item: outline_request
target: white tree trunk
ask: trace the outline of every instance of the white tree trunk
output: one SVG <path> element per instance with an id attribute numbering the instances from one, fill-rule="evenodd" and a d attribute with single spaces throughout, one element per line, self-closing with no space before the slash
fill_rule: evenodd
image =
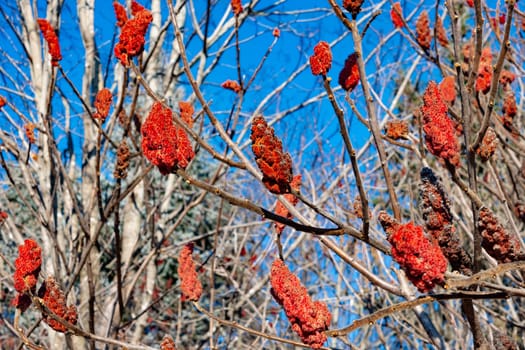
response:
<path id="1" fill-rule="evenodd" d="M 98 204 L 96 193 L 98 172 L 96 161 L 96 152 L 97 128 L 86 112 L 83 119 L 84 136 L 82 167 L 82 180 L 81 189 L 83 210 L 88 223 L 90 238 L 94 239 L 96 234 L 95 229 L 100 218 L 98 214 Z M 80 31 L 85 52 L 84 71 L 82 82 L 82 99 L 91 107 L 96 92 L 102 88 L 101 73 L 98 54 L 95 43 L 94 34 L 94 12 L 95 0 L 79 0 L 77 4 L 77 9 Z M 82 269 L 80 277 L 80 298 L 82 302 L 79 307 L 79 319 L 87 330 L 89 327 L 89 300 L 91 296 L 89 290 L 89 282 L 95 284 L 94 288 L 96 292 L 98 286 L 100 269 L 99 264 L 99 254 L 94 246 L 89 257 L 92 273 L 92 278 L 91 282 L 86 268 Z M 103 317 L 96 317 L 95 332 L 104 326 Z M 80 348 L 80 346 L 87 347 L 86 342 L 80 338 L 76 338 L 75 346 Z M 99 309 L 95 305 L 95 312 Z"/>

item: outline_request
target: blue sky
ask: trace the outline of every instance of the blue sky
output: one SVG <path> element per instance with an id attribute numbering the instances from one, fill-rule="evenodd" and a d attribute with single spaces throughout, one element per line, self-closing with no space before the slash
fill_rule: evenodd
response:
<path id="1" fill-rule="evenodd" d="M 332 87 L 337 88 L 337 76 L 346 57 L 353 52 L 353 43 L 345 28 L 333 16 L 327 2 L 307 1 L 285 1 L 268 17 L 267 5 L 274 1 L 262 1 L 253 11 L 264 11 L 264 16 L 248 18 L 240 30 L 240 37 L 243 42 L 241 52 L 242 74 L 248 79 L 273 40 L 272 29 L 279 26 L 282 34 L 266 63 L 245 99 L 242 110 L 243 114 L 248 117 L 267 93 L 274 90 L 284 79 L 302 66 L 303 70 L 289 86 L 271 100 L 261 111 L 266 115 L 273 115 L 278 112 L 323 92 L 321 79 L 312 76 L 309 69 L 306 65 L 316 43 L 321 40 L 332 42 L 345 35 L 333 48 L 334 61 L 332 69 L 329 74 L 333 80 Z M 78 31 L 75 2 L 65 1 L 60 25 L 60 42 L 64 58 L 60 64 L 79 88 L 83 69 L 83 52 Z M 115 25 L 115 18 L 111 1 L 98 0 L 95 4 L 96 20 L 95 35 L 104 71 L 111 72 L 117 63 L 111 50 L 114 40 L 118 40 L 118 29 Z M 220 84 L 227 79 L 236 79 L 235 52 L 233 47 L 223 57 L 219 66 L 207 79 L 201 88 L 216 110 L 228 114 L 236 96 L 220 88 Z M 386 43 L 388 47 L 376 57 L 381 57 L 381 61 L 370 61 L 367 68 L 369 72 L 377 71 L 375 76 L 389 78 L 388 72 L 382 72 L 388 65 L 407 58 L 413 55 L 400 50 L 398 35 Z M 383 13 L 377 17 L 364 40 L 365 54 L 377 46 L 378 39 L 386 37 L 392 30 L 388 10 L 390 5 L 384 2 Z M 301 126 L 314 115 L 320 115 L 334 122 L 335 118 L 327 100 L 320 105 L 315 104 L 303 109 L 292 118 L 288 118 L 283 123 L 297 131 L 301 130 Z M 343 93 L 337 93 L 338 99 L 347 112 L 349 125 L 353 128 L 352 136 L 357 145 L 362 144 L 368 135 L 353 119 L 345 103 Z M 212 14 L 211 27 L 216 23 L 228 6 L 229 2 L 223 0 Z M 187 48 L 189 57 L 192 58 L 203 47 L 199 39 L 192 39 Z M 7 46 L 6 53 L 16 57 L 24 57 L 19 45 Z M 324 131 L 329 140 L 338 129 L 319 125 L 316 127 Z M 38 15 L 45 18 L 46 1 L 40 0 L 38 4 Z M 201 17 L 204 7 L 205 1 L 196 1 L 196 16 Z M 372 78 L 372 84 L 380 93 L 383 87 L 381 79 Z M 168 20 L 168 12 L 163 1 L 163 20 Z M 70 94 L 67 84 L 62 84 L 65 93 Z M 76 113 L 82 113 L 82 106 L 78 103 Z M 149 1 L 142 1 L 145 8 L 150 6 Z M 369 14 L 366 3 L 363 12 Z M 359 86 L 354 95 L 360 96 Z M 215 52 L 212 46 L 209 53 Z M 10 29 L 3 29 L 8 34 Z"/>

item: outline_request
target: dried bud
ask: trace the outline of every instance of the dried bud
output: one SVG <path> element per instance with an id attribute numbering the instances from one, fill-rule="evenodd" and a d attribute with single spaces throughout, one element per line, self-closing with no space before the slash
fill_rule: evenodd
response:
<path id="1" fill-rule="evenodd" d="M 486 94 L 490 91 L 490 87 L 493 74 L 492 61 L 492 55 L 490 47 L 486 47 L 488 48 L 483 49 L 480 60 L 477 79 L 476 80 L 476 86 L 475 84 L 476 91 Z"/>
<path id="2" fill-rule="evenodd" d="M 179 104 L 180 116 L 183 121 L 187 124 L 189 128 L 193 128 L 193 120 L 194 108 L 192 104 L 188 102 L 182 101 L 180 101 Z"/>
<path id="3" fill-rule="evenodd" d="M 407 121 L 403 120 L 394 120 L 386 123 L 386 136 L 395 140 L 408 138 L 407 137 L 409 132 L 409 129 Z"/>
<path id="4" fill-rule="evenodd" d="M 436 83 L 431 81 L 425 91 L 423 98 L 425 104 L 420 108 L 423 115 L 423 128 L 425 135 L 426 146 L 431 153 L 447 161 L 454 166 L 459 166 L 460 157 L 459 152 L 460 149 L 455 130 L 454 124 L 447 114 L 448 109 L 442 98 L 440 91 Z"/>
<path id="5" fill-rule="evenodd" d="M 438 243 L 444 256 L 448 259 L 453 270 L 457 270 L 466 275 L 470 275 L 472 271 L 472 262 L 471 258 L 461 245 L 456 233 L 456 230 L 452 223 L 453 218 L 451 213 L 447 196 L 443 188 L 431 169 L 426 167 L 421 170 L 421 177 L 422 183 L 420 187 L 420 199 L 422 212 L 426 227 L 426 232 L 432 235 L 434 241 Z"/>
<path id="6" fill-rule="evenodd" d="M 306 289 L 295 275 L 292 274 L 282 260 L 278 259 L 272 264 L 270 280 L 272 288 L 271 292 L 274 298 L 284 309 L 288 319 L 292 325 L 292 329 L 299 335 L 303 342 L 315 349 L 320 348 L 327 339 L 325 332 L 329 327 L 331 319 L 331 315 L 325 303 L 317 301 L 312 301 Z"/>
<path id="7" fill-rule="evenodd" d="M 57 36 L 54 29 L 49 22 L 45 19 L 38 19 L 38 23 L 43 36 L 48 46 L 48 50 L 51 57 L 51 66 L 58 66 L 58 63 L 62 58 L 61 52 Z"/>
<path id="8" fill-rule="evenodd" d="M 360 79 L 359 69 L 357 59 L 357 53 L 352 53 L 346 60 L 343 68 L 339 75 L 339 80 L 338 78 L 339 83 L 343 89 L 351 93 L 359 83 Z"/>
<path id="9" fill-rule="evenodd" d="M 142 11 L 147 10 L 142 5 L 137 2 L 133 0 L 131 6 L 131 8 L 132 16 L 136 16 Z"/>
<path id="10" fill-rule="evenodd" d="M 507 70 L 503 69 L 501 72 L 499 81 L 501 85 L 502 85 L 505 87 L 514 82 L 515 78 L 516 78 L 515 74 Z"/>
<path id="11" fill-rule="evenodd" d="M 404 27 L 403 16 L 402 12 L 401 5 L 399 2 L 395 2 L 397 3 L 394 3 L 391 9 L 390 14 L 392 22 L 395 28 L 400 28 Z"/>
<path id="12" fill-rule="evenodd" d="M 280 29 L 278 28 L 274 28 L 272 34 L 274 37 L 279 38 L 280 36 Z"/>
<path id="13" fill-rule="evenodd" d="M 155 102 L 146 120 L 141 127 L 142 138 L 142 149 L 145 156 L 151 163 L 158 167 L 159 171 L 164 175 L 174 172 L 179 168 L 185 169 L 193 158 L 194 154 L 191 144 L 187 135 L 183 129 L 174 125 L 172 118 L 172 111 L 168 108 L 164 108 L 160 102 Z"/>
<path id="14" fill-rule="evenodd" d="M 361 7 L 364 1 L 365 0 L 343 0 L 343 7 L 353 15 L 351 16 L 355 19 L 361 10 Z"/>
<path id="15" fill-rule="evenodd" d="M 77 311 L 74 305 L 67 306 L 64 294 L 53 277 L 48 277 L 41 286 L 38 292 L 38 296 L 42 299 L 45 306 L 52 313 L 67 322 L 73 325 L 77 324 Z M 67 331 L 66 325 L 54 319 L 45 311 L 42 312 L 43 319 L 51 328 L 58 332 L 62 332 L 63 333 Z"/>
<path id="16" fill-rule="evenodd" d="M 241 87 L 240 86 L 236 81 L 231 80 L 227 80 L 221 84 L 221 87 L 236 92 L 234 93 L 238 93 L 241 91 Z"/>
<path id="17" fill-rule="evenodd" d="M 145 35 L 149 26 L 153 19 L 151 12 L 145 9 L 139 4 L 133 1 L 132 6 L 132 13 L 134 17 L 128 20 L 123 24 L 119 38 L 119 42 L 116 44 L 114 49 L 115 55 L 120 61 L 123 66 L 129 66 L 129 59 L 140 55 L 144 49 L 145 39 Z"/>
<path id="18" fill-rule="evenodd" d="M 113 174 L 115 179 L 125 179 L 127 176 L 127 172 L 130 162 L 130 151 L 128 146 L 125 140 L 122 140 L 117 151 L 117 160 L 114 172 Z"/>
<path id="19" fill-rule="evenodd" d="M 480 64 L 491 65 L 493 60 L 493 56 L 490 47 L 487 47 L 482 50 L 480 60 Z"/>
<path id="20" fill-rule="evenodd" d="M 480 67 L 478 71 L 478 75 L 476 81 L 476 86 L 475 84 L 476 91 L 481 92 L 486 95 L 490 90 L 490 86 L 492 77 L 492 67 L 488 65 L 480 65 Z"/>
<path id="21" fill-rule="evenodd" d="M 445 47 L 448 46 L 448 41 L 447 34 L 443 25 L 441 18 L 438 16 L 436 24 L 436 28 L 437 40 L 441 46 Z"/>
<path id="22" fill-rule="evenodd" d="M 444 284 L 444 276 L 447 266 L 447 260 L 441 251 L 439 246 L 433 243 L 425 236 L 422 228 L 410 222 L 405 224 L 400 224 L 383 212 L 380 216 L 381 223 L 388 235 L 387 239 L 392 246 L 392 257 L 400 266 L 405 272 L 408 279 L 417 287 L 419 291 L 424 293 L 432 290 L 437 285 Z"/>
<path id="23" fill-rule="evenodd" d="M 21 313 L 25 312 L 31 305 L 32 301 L 31 297 L 27 294 L 22 294 L 18 293 L 12 301 L 11 304 L 13 306 L 22 311 L 21 312 Z"/>
<path id="24" fill-rule="evenodd" d="M 485 162 L 491 158 L 497 148 L 498 142 L 497 136 L 494 130 L 490 126 L 487 130 L 479 147 L 477 150 L 477 152 L 483 162 Z"/>
<path id="25" fill-rule="evenodd" d="M 332 60 L 332 55 L 329 44 L 321 40 L 314 48 L 314 54 L 309 58 L 310 66 L 313 75 L 326 75 L 331 68 Z"/>
<path id="26" fill-rule="evenodd" d="M 426 50 L 430 48 L 432 37 L 430 30 L 428 13 L 425 9 L 420 15 L 416 23 L 416 37 L 417 41 L 422 48 Z"/>
<path id="27" fill-rule="evenodd" d="M 7 104 L 7 100 L 2 96 L 0 96 L 0 109 L 6 105 Z"/>
<path id="28" fill-rule="evenodd" d="M 15 290 L 21 294 L 25 294 L 34 293 L 42 263 L 41 248 L 33 239 L 26 239 L 23 245 L 18 247 L 19 253 L 18 258 L 15 260 L 14 285 Z"/>
<path id="29" fill-rule="evenodd" d="M 118 117 L 119 122 L 122 126 L 126 126 L 129 121 L 129 119 L 124 109 L 123 109 L 119 112 Z"/>
<path id="30" fill-rule="evenodd" d="M 112 101 L 112 95 L 109 89 L 105 88 L 97 93 L 94 105 L 97 111 L 93 116 L 97 119 L 101 119 L 103 122 L 107 116 L 108 116 Z"/>
<path id="31" fill-rule="evenodd" d="M 516 261 L 520 259 L 520 243 L 516 236 L 508 233 L 498 221 L 492 212 L 487 207 L 482 207 L 479 212 L 478 225 L 482 238 L 482 246 L 490 256 L 497 260 L 500 263 L 506 263 Z"/>
<path id="32" fill-rule="evenodd" d="M 7 219 L 8 217 L 8 213 L 4 211 L 0 211 L 0 225 L 4 223 Z"/>
<path id="33" fill-rule="evenodd" d="M 291 219 L 293 218 L 292 214 L 288 210 L 283 204 L 280 200 L 277 200 L 275 207 L 275 214 Z M 301 184 L 301 175 L 295 175 L 289 186 L 295 191 L 299 193 Z M 298 202 L 298 198 L 294 195 L 289 193 L 283 195 L 289 203 L 295 206 Z M 274 223 L 277 234 L 280 235 L 285 228 L 285 224 L 278 222 Z"/>
<path id="34" fill-rule="evenodd" d="M 270 192 L 277 194 L 284 194 L 290 192 L 290 183 L 293 177 L 292 170 L 292 163 L 290 155 L 283 152 L 282 143 L 275 135 L 273 128 L 268 125 L 262 116 L 255 116 L 252 122 L 251 132 L 252 150 L 255 156 L 256 162 L 263 175 L 263 183 Z"/>
<path id="35" fill-rule="evenodd" d="M 357 195 L 353 202 L 353 212 L 356 217 L 363 220 L 364 216 L 362 204 L 361 197 L 358 195 Z M 372 215 L 371 211 L 369 209 L 368 214 L 369 219 Z"/>
<path id="36" fill-rule="evenodd" d="M 24 125 L 24 128 L 25 134 L 30 144 L 34 144 L 36 143 L 36 139 L 34 129 L 35 131 L 36 125 L 33 123 L 28 123 Z"/>
<path id="37" fill-rule="evenodd" d="M 191 301 L 198 301 L 202 293 L 202 285 L 199 279 L 197 274 L 195 265 L 192 259 L 193 245 L 191 243 L 184 246 L 180 253 L 178 260 L 179 267 L 178 265 L 177 271 L 180 281 L 181 281 L 182 301 L 188 300 Z"/>
<path id="38" fill-rule="evenodd" d="M 115 15 L 117 22 L 117 26 L 121 28 L 128 20 L 128 19 L 125 7 L 119 3 L 115 1 L 113 4 Z"/>
<path id="39" fill-rule="evenodd" d="M 233 12 L 235 16 L 239 16 L 242 13 L 243 9 L 241 2 L 241 0 L 231 0 L 231 4 L 232 12 Z"/>
<path id="40" fill-rule="evenodd" d="M 499 116 L 504 128 L 515 138 L 518 138 L 520 134 L 518 130 L 515 126 L 513 117 L 510 116 L 506 114 Z"/>
<path id="41" fill-rule="evenodd" d="M 525 204 L 521 202 L 517 202 L 514 206 L 514 212 L 519 219 L 524 223 L 525 223 Z"/>
<path id="42" fill-rule="evenodd" d="M 162 340 L 162 341 L 160 345 L 160 350 L 176 350 L 175 343 L 172 337 L 168 335 L 165 335 Z"/>
<path id="43" fill-rule="evenodd" d="M 517 107 L 515 95 L 513 91 L 512 90 L 508 90 L 505 94 L 505 96 L 502 109 L 504 114 L 510 118 L 512 119 L 516 116 L 517 112 Z"/>
<path id="44" fill-rule="evenodd" d="M 439 89 L 441 94 L 442 99 L 447 103 L 452 105 L 455 100 L 456 96 L 455 80 L 455 76 L 446 76 L 439 85 Z"/>
<path id="45" fill-rule="evenodd" d="M 397 229 L 399 225 L 399 223 L 393 218 L 384 211 L 381 211 L 378 216 L 378 220 L 382 226 L 383 230 L 386 232 L 387 236 L 393 235 Z"/>
<path id="46" fill-rule="evenodd" d="M 472 43 L 470 42 L 466 43 L 465 43 L 462 48 L 463 62 L 462 68 L 464 72 L 468 71 L 468 66 L 471 61 L 471 60 L 473 57 Z"/>

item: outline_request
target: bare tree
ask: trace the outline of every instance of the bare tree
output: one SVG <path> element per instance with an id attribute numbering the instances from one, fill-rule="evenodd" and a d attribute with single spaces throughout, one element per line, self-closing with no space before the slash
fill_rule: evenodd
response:
<path id="1" fill-rule="evenodd" d="M 349 1 L 305 2 L 261 1 L 159 1 L 104 4 L 92 0 L 35 2 L 21 0 L 0 6 L 1 30 L 6 43 L 0 57 L 0 162 L 2 169 L 1 255 L 0 264 L 4 292 L 2 346 L 36 349 L 171 349 L 174 343 L 181 348 L 239 349 L 405 347 L 516 349 L 522 341 L 524 189 L 523 86 L 524 15 L 514 1 L 494 5 L 477 0 L 407 3 Z"/>

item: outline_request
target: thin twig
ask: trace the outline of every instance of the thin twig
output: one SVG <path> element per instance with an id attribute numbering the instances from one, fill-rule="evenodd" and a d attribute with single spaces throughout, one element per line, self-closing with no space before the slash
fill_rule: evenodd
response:
<path id="1" fill-rule="evenodd" d="M 214 315 L 206 310 L 197 302 L 193 302 L 194 307 L 199 311 L 214 320 L 223 325 L 241 330 L 250 334 L 272 340 L 291 345 L 298 346 L 305 348 L 311 348 L 311 346 L 295 341 L 271 335 L 254 329 L 243 326 L 236 322 L 232 321 L 225 320 Z M 329 350 L 331 349 L 324 347 L 319 348 L 325 350 Z"/>
<path id="2" fill-rule="evenodd" d="M 334 0 L 328 0 L 337 17 L 341 20 L 344 25 L 351 31 L 354 42 L 361 83 L 365 99 L 365 103 L 369 120 L 371 130 L 377 150 L 386 185 L 389 195 L 393 213 L 396 220 L 401 220 L 401 212 L 395 189 L 392 180 L 385 150 L 377 117 L 377 113 L 367 80 L 366 70 L 364 65 L 361 38 L 355 20 L 350 21 L 344 14 Z"/>
<path id="3" fill-rule="evenodd" d="M 415 308 L 416 306 L 437 301 L 459 299 L 466 299 L 470 300 L 477 299 L 487 300 L 494 299 L 505 299 L 511 296 L 509 293 L 501 292 L 476 292 L 462 291 L 449 294 L 439 294 L 420 297 L 414 300 L 402 302 L 391 306 L 386 307 L 368 316 L 358 319 L 348 326 L 340 329 L 330 330 L 325 333 L 331 337 L 336 337 L 345 335 L 359 328 L 367 325 L 371 326 L 375 322 L 381 319 L 398 312 Z"/>
<path id="4" fill-rule="evenodd" d="M 511 43 L 509 39 L 515 2 L 515 0 L 509 0 L 507 3 L 507 16 L 503 41 L 503 45 L 501 49 L 493 72 L 489 97 L 489 101 L 483 117 L 483 120 L 480 129 L 476 135 L 474 140 L 468 147 L 469 151 L 474 152 L 476 151 L 484 137 L 489 126 L 491 117 L 494 107 L 499 81 L 499 77 L 502 70 L 506 54 L 510 47 Z"/>
<path id="5" fill-rule="evenodd" d="M 175 30 L 176 38 L 180 51 L 185 73 L 196 96 L 203 108 L 210 121 L 219 133 L 221 137 L 226 143 L 240 159 L 248 171 L 257 178 L 261 178 L 260 172 L 252 165 L 240 149 L 237 144 L 234 143 L 209 107 L 200 90 L 200 88 L 194 78 L 189 65 L 185 48 L 182 38 L 182 34 L 178 25 L 172 3 L 169 0 L 167 3 Z"/>
<path id="6" fill-rule="evenodd" d="M 368 240 L 369 230 L 369 207 L 368 200 L 361 176 L 355 150 L 353 147 L 344 118 L 344 114 L 342 110 L 338 105 L 330 85 L 330 79 L 323 73 L 323 79 L 324 87 L 327 93 L 330 102 L 339 122 L 340 130 L 347 151 L 349 155 L 357 186 L 359 193 L 362 208 L 363 218 L 362 216 L 363 226 L 362 231 L 365 238 L 365 241 Z"/>
<path id="7" fill-rule="evenodd" d="M 445 288 L 449 289 L 456 288 L 466 288 L 478 284 L 478 283 L 496 278 L 496 276 L 502 275 L 510 271 L 525 270 L 525 261 L 520 261 L 516 262 L 508 263 L 498 265 L 494 267 L 477 273 L 471 276 L 464 278 L 457 278 L 459 279 L 451 278 L 446 280 L 445 284 Z"/>

